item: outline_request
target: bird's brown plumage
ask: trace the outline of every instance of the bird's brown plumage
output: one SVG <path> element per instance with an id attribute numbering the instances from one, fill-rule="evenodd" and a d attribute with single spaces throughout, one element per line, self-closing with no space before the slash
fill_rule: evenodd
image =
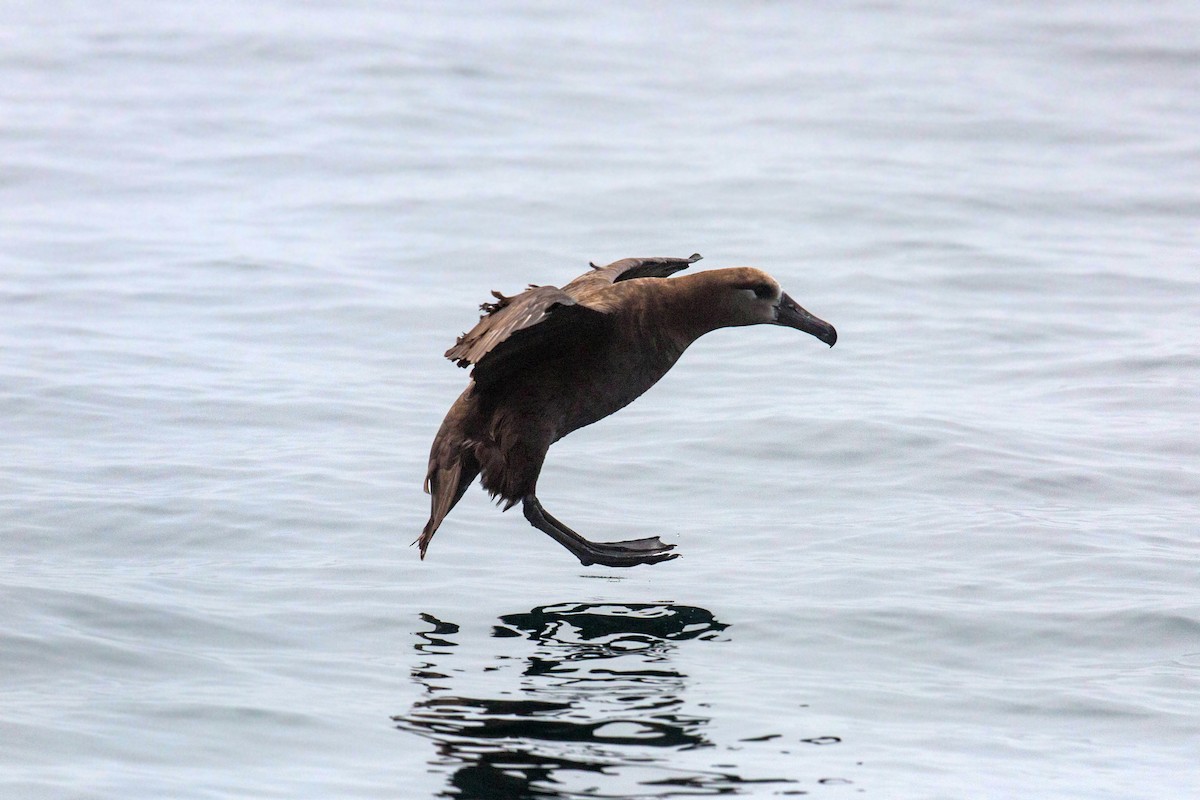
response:
<path id="1" fill-rule="evenodd" d="M 439 524 L 479 474 L 485 489 L 509 507 L 523 499 L 528 520 L 570 549 L 583 562 L 628 566 L 673 558 L 656 538 L 611 544 L 590 543 L 545 512 L 536 499 L 536 481 L 551 443 L 626 406 L 657 382 L 696 338 L 715 328 L 762 323 L 788 324 L 805 330 L 832 344 L 837 335 L 831 327 L 796 306 L 769 275 L 752 267 L 717 270 L 663 280 L 700 259 L 698 254 L 687 259 L 671 258 L 627 259 L 587 272 L 560 288 L 536 285 L 510 298 L 494 291 L 496 302 L 483 304 L 484 317 L 445 354 L 461 367 L 473 366 L 471 382 L 450 409 L 433 442 L 425 486 L 431 497 L 431 516 L 418 541 L 422 559 Z M 794 312 L 804 314 L 803 325 L 791 321 Z"/>

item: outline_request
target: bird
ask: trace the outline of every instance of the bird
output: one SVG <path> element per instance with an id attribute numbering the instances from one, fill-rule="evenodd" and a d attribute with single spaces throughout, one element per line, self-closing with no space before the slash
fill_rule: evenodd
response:
<path id="1" fill-rule="evenodd" d="M 560 287 L 534 284 L 512 297 L 493 290 L 494 301 L 481 304 L 481 320 L 444 353 L 446 358 L 471 371 L 469 383 L 448 411 L 432 443 L 424 489 L 431 497 L 430 517 L 417 540 L 422 561 L 440 524 L 478 476 L 484 489 L 506 510 L 520 502 L 528 522 L 568 550 L 585 566 L 629 567 L 674 559 L 680 555 L 656 536 L 615 542 L 592 542 L 547 512 L 536 495 L 537 482 L 550 446 L 570 433 L 605 418 L 634 401 L 662 378 L 696 339 L 719 328 L 766 324 L 790 327 L 809 334 L 832 347 L 838 338 L 835 327 L 800 307 L 770 274 L 753 267 L 714 269 L 673 277 L 702 258 L 698 253 L 686 258 L 626 258 L 601 267 L 591 262 L 589 271 Z"/>

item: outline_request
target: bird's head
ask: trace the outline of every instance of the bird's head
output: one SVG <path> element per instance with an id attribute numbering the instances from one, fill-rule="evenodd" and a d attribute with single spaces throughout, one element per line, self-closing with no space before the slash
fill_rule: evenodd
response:
<path id="1" fill-rule="evenodd" d="M 752 268 L 737 268 L 728 271 L 725 312 L 730 316 L 730 325 L 774 324 L 794 328 L 814 336 L 832 347 L 837 339 L 837 333 L 832 325 L 816 317 L 796 303 L 781 287 L 775 279 L 764 271 Z"/>

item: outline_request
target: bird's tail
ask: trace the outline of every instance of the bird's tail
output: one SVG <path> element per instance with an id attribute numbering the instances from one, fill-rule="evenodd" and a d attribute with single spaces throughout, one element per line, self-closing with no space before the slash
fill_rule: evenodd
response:
<path id="1" fill-rule="evenodd" d="M 459 451 L 446 463 L 442 463 L 440 459 L 432 459 L 424 488 L 431 496 L 431 515 L 420 536 L 414 543 L 419 545 L 420 557 L 424 559 L 430 542 L 444 518 L 457 503 L 478 474 L 478 466 L 467 452 Z"/>

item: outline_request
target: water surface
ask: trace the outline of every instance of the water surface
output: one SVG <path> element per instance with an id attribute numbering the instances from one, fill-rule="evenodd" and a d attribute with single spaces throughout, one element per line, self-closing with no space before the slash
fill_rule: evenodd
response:
<path id="1" fill-rule="evenodd" d="M 780 796 L 1157 798 L 1199 796 L 1200 603 L 1196 600 L 1200 490 L 1196 310 L 1200 303 L 1199 17 L 1188 3 L 851 4 L 806 8 L 780 3 L 449 4 L 301 3 L 169 5 L 30 3 L 0 11 L 0 502 L 5 510 L 0 584 L 0 786 L 5 797 L 595 797 Z M 550 511 L 596 539 L 662 534 L 684 558 L 627 571 L 582 567 L 515 513 L 501 514 L 476 489 L 452 512 L 422 564 L 410 546 L 429 511 L 420 490 L 429 440 L 467 375 L 440 357 L 491 291 L 570 280 L 592 260 L 704 253 L 694 269 L 749 264 L 767 269 L 804 305 L 839 328 L 836 349 L 775 327 L 718 332 L 698 342 L 666 379 L 630 408 L 555 445 L 538 491 Z"/>

